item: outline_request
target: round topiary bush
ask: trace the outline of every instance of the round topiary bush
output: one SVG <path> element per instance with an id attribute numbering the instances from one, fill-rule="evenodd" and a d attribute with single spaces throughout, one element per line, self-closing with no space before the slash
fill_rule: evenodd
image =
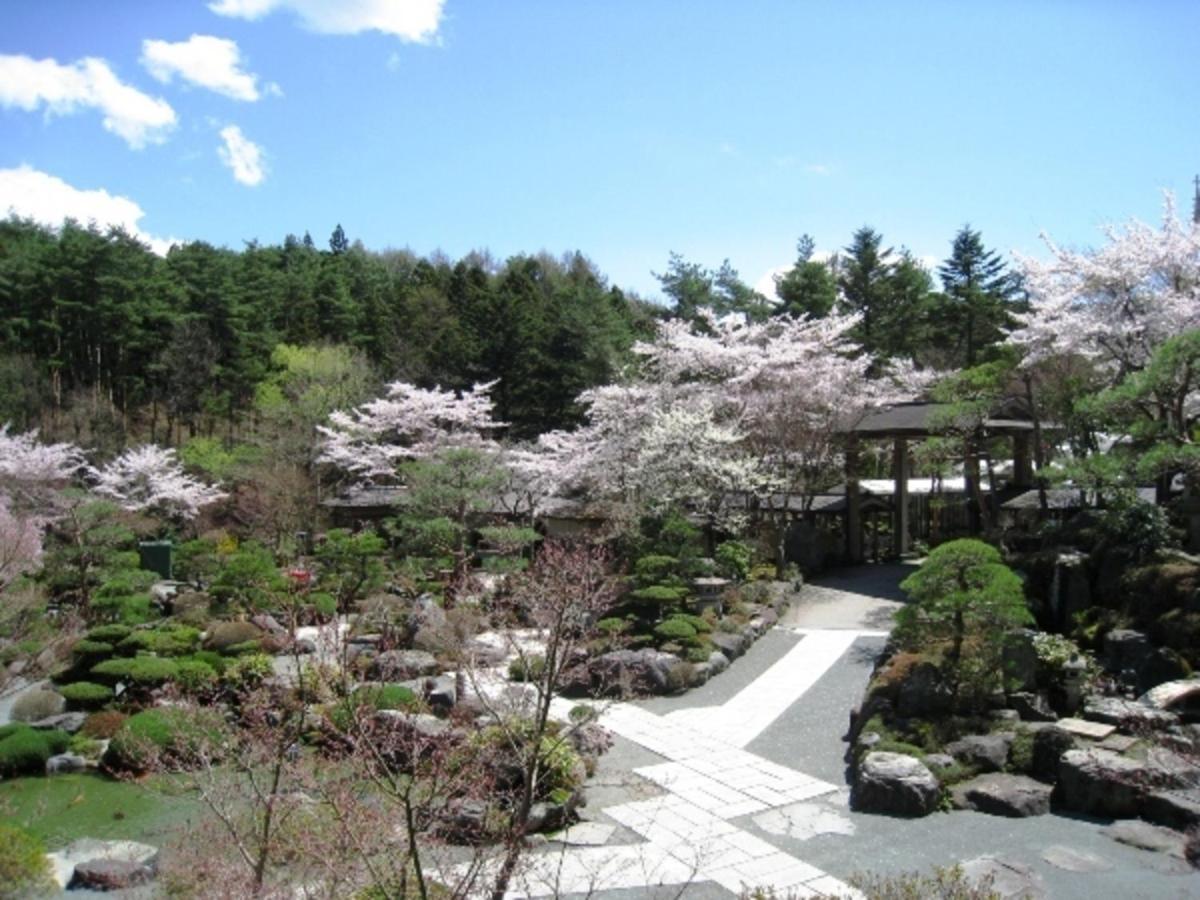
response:
<path id="1" fill-rule="evenodd" d="M 91 673 L 106 681 L 127 681 L 143 686 L 162 684 L 175 678 L 178 673 L 178 665 L 174 660 L 155 657 L 139 657 L 107 660 L 98 664 L 91 669 Z"/>
<path id="2" fill-rule="evenodd" d="M 72 652 L 78 657 L 106 657 L 110 655 L 114 652 L 114 645 L 108 642 L 90 639 L 85 639 L 77 642 L 72 648 Z"/>
<path id="3" fill-rule="evenodd" d="M 17 827 L 0 823 L 0 900 L 42 896 L 57 892 L 57 886 L 52 876 L 53 868 L 47 856 L 46 847 L 39 838 Z"/>
<path id="4" fill-rule="evenodd" d="M 97 709 L 113 699 L 114 692 L 109 686 L 87 681 L 82 681 L 65 685 L 60 688 L 60 692 L 67 702 L 69 708 L 77 710 Z"/>
<path id="5" fill-rule="evenodd" d="M 545 658 L 539 655 L 528 657 L 518 657 L 509 662 L 508 673 L 510 680 L 521 682 L 534 681 L 541 677 L 545 669 Z"/>
<path id="6" fill-rule="evenodd" d="M 61 714 L 65 710 L 66 704 L 65 697 L 56 691 L 43 689 L 36 689 L 22 694 L 14 703 L 11 709 L 10 716 L 13 721 L 20 722 L 34 722 Z"/>
<path id="7" fill-rule="evenodd" d="M 103 642 L 114 645 L 130 635 L 133 631 L 130 626 L 119 624 L 109 624 L 95 627 L 88 631 L 86 639 L 92 641 Z"/>
<path id="8" fill-rule="evenodd" d="M 106 740 L 112 738 L 117 733 L 128 718 L 126 714 L 116 711 L 100 711 L 89 715 L 84 721 L 78 733 L 89 738 Z"/>
<path id="9" fill-rule="evenodd" d="M 383 685 L 361 688 L 353 693 L 355 702 L 368 704 L 377 710 L 412 710 L 420 707 L 421 701 L 415 692 L 407 686 L 395 684 L 383 684 Z"/>
<path id="10" fill-rule="evenodd" d="M 186 693 L 202 693 L 215 687 L 219 680 L 218 672 L 207 662 L 192 658 L 188 658 L 177 661 L 177 671 L 174 680 Z"/>
<path id="11" fill-rule="evenodd" d="M 147 652 L 162 656 L 179 656 L 189 654 L 198 648 L 200 633 L 198 629 L 188 626 L 169 627 L 137 630 L 122 640 L 117 646 L 118 651 L 127 655 L 135 655 L 140 652 Z"/>
<path id="12" fill-rule="evenodd" d="M 697 636 L 697 629 L 688 622 L 680 618 L 673 617 L 662 622 L 654 628 L 654 634 L 663 641 L 675 641 L 686 643 L 693 641 Z"/>
<path id="13" fill-rule="evenodd" d="M 259 641 L 264 637 L 264 632 L 252 623 L 244 621 L 228 621 L 213 623 L 209 628 L 207 637 L 204 642 L 204 648 L 224 653 L 236 646 Z"/>
<path id="14" fill-rule="evenodd" d="M 39 774 L 44 772 L 46 762 L 53 755 L 64 752 L 69 744 L 69 736 L 64 732 L 56 729 L 40 730 L 17 724 L 0 729 L 0 773 L 9 776 L 24 774 Z"/>
<path id="15" fill-rule="evenodd" d="M 206 761 L 212 761 L 221 757 L 226 730 L 224 721 L 214 711 L 174 707 L 163 707 L 144 710 L 130 717 L 114 735 L 104 758 L 105 763 L 113 768 L 136 772 L 154 768 L 183 769 L 192 768 Z"/>

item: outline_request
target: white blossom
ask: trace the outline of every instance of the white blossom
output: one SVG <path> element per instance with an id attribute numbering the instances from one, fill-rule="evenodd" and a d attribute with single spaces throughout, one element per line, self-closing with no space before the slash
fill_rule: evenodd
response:
<path id="1" fill-rule="evenodd" d="M 186 474 L 176 456 L 174 450 L 153 445 L 144 445 L 126 451 L 101 469 L 93 471 L 95 493 L 115 500 L 122 508 L 132 511 L 153 511 L 184 519 L 194 518 L 201 508 L 226 496 L 220 490 Z"/>

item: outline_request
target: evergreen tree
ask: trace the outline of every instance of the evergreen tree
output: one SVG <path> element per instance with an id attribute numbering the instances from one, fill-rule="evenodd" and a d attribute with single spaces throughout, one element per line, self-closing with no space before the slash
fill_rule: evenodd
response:
<path id="1" fill-rule="evenodd" d="M 349 248 L 349 242 L 340 223 L 335 228 L 331 235 L 329 242 L 330 250 L 333 254 L 338 255 L 345 253 Z"/>
<path id="2" fill-rule="evenodd" d="M 812 257 L 816 244 L 809 235 L 805 234 L 797 242 L 797 260 L 793 268 L 784 275 L 776 278 L 776 291 L 782 302 L 775 310 L 776 314 L 785 314 L 815 318 L 823 318 L 831 312 L 837 300 L 837 284 L 830 263 L 814 261 Z"/>
<path id="3" fill-rule="evenodd" d="M 854 336 L 867 354 L 878 359 L 885 355 L 880 336 L 888 318 L 891 289 L 890 281 L 894 268 L 891 248 L 882 248 L 882 235 L 867 225 L 855 231 L 850 245 L 846 247 L 839 274 L 838 285 L 841 290 L 841 311 L 861 315 L 861 320 Z"/>
<path id="4" fill-rule="evenodd" d="M 983 350 L 1003 339 L 1005 333 L 1016 326 L 1012 315 L 1021 310 L 1019 283 L 996 252 L 986 249 L 979 233 L 964 225 L 954 239 L 950 256 L 937 270 L 943 285 L 944 294 L 935 312 L 937 341 L 956 350 L 955 364 L 971 367 L 980 362 Z"/>

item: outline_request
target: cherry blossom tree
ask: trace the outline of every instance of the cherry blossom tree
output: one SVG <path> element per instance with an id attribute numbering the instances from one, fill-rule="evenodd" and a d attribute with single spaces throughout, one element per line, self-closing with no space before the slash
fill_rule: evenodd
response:
<path id="1" fill-rule="evenodd" d="M 1106 227 L 1107 244 L 1099 249 L 1082 251 L 1063 249 L 1043 234 L 1051 258 L 1045 262 L 1027 258 L 1018 258 L 1032 307 L 1009 339 L 1025 350 L 1027 366 L 1057 355 L 1078 355 L 1094 361 L 1115 381 L 1131 371 L 1142 369 L 1156 348 L 1169 337 L 1200 326 L 1200 223 L 1183 223 L 1178 216 L 1173 195 L 1166 194 L 1162 224 L 1156 229 L 1135 220 L 1122 227 Z"/>
<path id="2" fill-rule="evenodd" d="M 317 427 L 323 438 L 319 460 L 367 480 L 394 476 L 399 465 L 407 461 L 426 459 L 447 448 L 469 448 L 492 452 L 499 449 L 491 434 L 505 424 L 493 419 L 493 405 L 490 395 L 495 380 L 459 393 L 438 388 L 424 389 L 402 381 L 389 384 L 385 395 L 348 411 L 337 411 L 330 416 L 329 425 Z"/>
<path id="3" fill-rule="evenodd" d="M 184 520 L 194 518 L 202 507 L 223 498 L 225 494 L 218 489 L 186 474 L 173 449 L 163 448 L 156 445 L 144 445 L 126 451 L 104 467 L 93 471 L 95 493 L 113 499 L 125 510 L 156 512 Z"/>

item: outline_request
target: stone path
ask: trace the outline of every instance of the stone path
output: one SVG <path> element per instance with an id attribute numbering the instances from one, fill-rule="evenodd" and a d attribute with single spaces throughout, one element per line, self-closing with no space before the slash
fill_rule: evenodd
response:
<path id="1" fill-rule="evenodd" d="M 635 774 L 664 789 L 660 796 L 608 806 L 602 813 L 646 840 L 644 844 L 581 848 L 532 856 L 510 896 L 515 898 L 590 893 L 611 889 L 714 882 L 734 894 L 755 886 L 772 886 L 781 897 L 856 896 L 850 886 L 736 825 L 732 820 L 786 807 L 839 791 L 839 786 L 773 762 L 743 749 L 786 711 L 864 634 L 877 635 L 875 631 L 804 629 L 804 638 L 737 694 L 719 706 L 685 708 L 660 716 L 629 702 L 601 707 L 600 724 L 667 761 L 633 769 Z M 556 700 L 556 713 L 565 716 L 572 704 Z"/>

